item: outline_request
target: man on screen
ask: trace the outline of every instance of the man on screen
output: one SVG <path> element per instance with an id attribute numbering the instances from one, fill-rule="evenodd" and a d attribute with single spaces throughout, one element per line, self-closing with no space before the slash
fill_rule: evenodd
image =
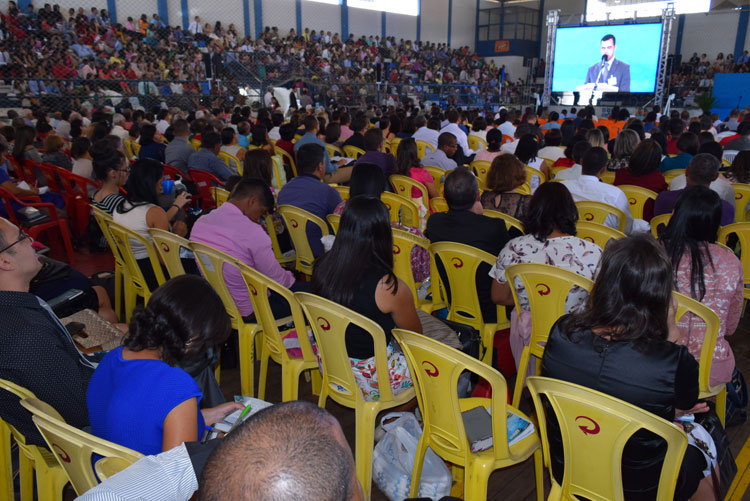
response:
<path id="1" fill-rule="evenodd" d="M 616 41 L 615 36 L 611 34 L 607 34 L 601 40 L 601 51 L 602 57 L 601 62 L 592 65 L 588 70 L 585 84 L 593 83 L 610 85 L 618 88 L 619 92 L 630 92 L 630 70 L 629 65 L 615 58 Z"/>

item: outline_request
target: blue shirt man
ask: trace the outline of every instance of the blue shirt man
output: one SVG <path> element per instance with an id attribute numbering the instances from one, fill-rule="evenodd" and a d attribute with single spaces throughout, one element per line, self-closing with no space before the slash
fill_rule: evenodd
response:
<path id="1" fill-rule="evenodd" d="M 201 149 L 190 156 L 187 162 L 188 169 L 194 169 L 206 171 L 214 175 L 223 182 L 227 180 L 233 173 L 225 163 L 217 156 L 222 144 L 220 134 L 215 132 L 207 132 L 202 135 L 202 140 Z"/>
<path id="2" fill-rule="evenodd" d="M 307 144 L 316 144 L 323 148 L 324 157 L 323 162 L 325 173 L 320 178 L 329 183 L 333 183 L 348 182 L 351 177 L 351 173 L 352 167 L 342 167 L 346 162 L 346 160 L 341 160 L 337 163 L 332 162 L 326 148 L 326 144 L 317 138 L 317 134 L 319 130 L 319 124 L 316 117 L 309 115 L 305 117 L 303 122 L 305 133 L 300 139 L 295 142 L 294 147 L 295 156 L 301 147 Z"/>

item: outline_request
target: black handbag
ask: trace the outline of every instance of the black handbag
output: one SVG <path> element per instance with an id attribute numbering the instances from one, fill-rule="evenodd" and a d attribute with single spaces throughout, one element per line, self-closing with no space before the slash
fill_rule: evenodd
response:
<path id="1" fill-rule="evenodd" d="M 703 426 L 713 439 L 716 447 L 718 468 L 719 476 L 720 480 L 717 495 L 718 499 L 723 500 L 728 492 L 733 480 L 737 473 L 738 469 L 730 448 L 730 443 L 726 432 L 714 410 L 713 404 L 709 404 L 710 408 L 708 412 L 695 414 L 695 422 Z M 715 481 L 717 476 L 713 475 Z"/>

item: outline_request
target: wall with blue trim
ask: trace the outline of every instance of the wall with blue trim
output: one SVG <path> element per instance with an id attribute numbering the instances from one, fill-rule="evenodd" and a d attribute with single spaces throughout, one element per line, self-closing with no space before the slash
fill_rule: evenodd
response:
<path id="1" fill-rule="evenodd" d="M 332 34 L 341 32 L 341 17 L 340 15 L 341 7 L 337 5 L 331 5 L 303 0 L 301 4 L 302 11 L 301 24 L 302 29 L 308 28 L 317 32 L 324 31 L 330 31 Z"/>

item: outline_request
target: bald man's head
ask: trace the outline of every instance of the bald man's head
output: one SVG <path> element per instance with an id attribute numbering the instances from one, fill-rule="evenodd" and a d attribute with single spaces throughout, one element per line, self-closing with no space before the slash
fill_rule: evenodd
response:
<path id="1" fill-rule="evenodd" d="M 203 471 L 198 497 L 199 501 L 216 501 L 229 499 L 266 501 L 297 500 L 343 501 L 360 498 L 360 488 L 356 479 L 353 457 L 338 422 L 325 410 L 304 401 L 293 401 L 272 406 L 257 413 L 226 437 L 209 458 Z"/>

